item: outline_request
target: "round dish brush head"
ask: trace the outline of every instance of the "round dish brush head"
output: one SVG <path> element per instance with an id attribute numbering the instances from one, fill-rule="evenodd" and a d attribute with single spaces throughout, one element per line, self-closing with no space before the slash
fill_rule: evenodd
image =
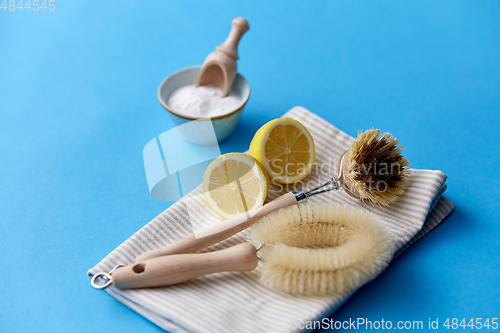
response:
<path id="1" fill-rule="evenodd" d="M 397 146 L 399 141 L 388 133 L 383 133 L 378 129 L 373 130 L 369 130 L 359 134 L 356 140 L 352 142 L 347 158 L 348 176 L 353 186 L 357 191 L 361 199 L 367 199 L 377 204 L 383 205 L 387 205 L 397 200 L 409 185 L 410 169 L 408 168 L 409 162 L 401 153 L 403 146 Z"/>
<path id="2" fill-rule="evenodd" d="M 314 204 L 306 203 L 299 206 L 291 206 L 265 216 L 250 229 L 252 242 L 257 247 L 263 244 L 257 255 L 263 260 L 261 282 L 268 286 L 285 292 L 298 293 L 308 295 L 343 295 L 353 291 L 374 278 L 386 267 L 392 258 L 395 250 L 391 236 L 383 221 L 369 212 L 348 205 Z"/>

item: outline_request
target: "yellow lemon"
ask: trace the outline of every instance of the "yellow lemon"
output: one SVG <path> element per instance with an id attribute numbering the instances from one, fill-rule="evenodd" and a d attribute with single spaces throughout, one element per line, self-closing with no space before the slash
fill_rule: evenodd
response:
<path id="1" fill-rule="evenodd" d="M 266 197 L 268 189 L 268 177 L 264 168 L 257 160 L 248 154 L 238 153 L 229 153 L 220 156 L 213 161 L 207 168 L 205 172 L 202 186 L 204 195 L 209 205 L 217 214 L 226 219 L 234 216 L 262 206 Z"/>
<path id="2" fill-rule="evenodd" d="M 250 154 L 258 160 L 266 169 L 270 178 L 275 182 L 283 184 L 290 184 L 301 180 L 307 176 L 313 167 L 315 159 L 315 148 L 313 138 L 307 129 L 299 122 L 290 118 L 280 118 L 268 122 L 257 131 L 250 145 Z"/>

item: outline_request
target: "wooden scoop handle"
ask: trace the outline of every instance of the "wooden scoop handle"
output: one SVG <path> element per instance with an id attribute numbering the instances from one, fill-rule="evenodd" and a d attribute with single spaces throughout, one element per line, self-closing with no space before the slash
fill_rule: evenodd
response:
<path id="1" fill-rule="evenodd" d="M 118 288 L 139 288 L 164 286 L 183 282 L 206 275 L 221 272 L 239 272 L 250 271 L 256 268 L 258 261 L 255 247 L 250 243 L 243 243 L 230 248 L 209 253 L 193 254 L 181 254 L 154 258 L 116 269 L 112 274 L 113 285 Z"/>
<path id="2" fill-rule="evenodd" d="M 248 22 L 244 19 L 239 17 L 232 20 L 232 27 L 229 35 L 224 43 L 216 47 L 216 50 L 223 52 L 235 60 L 239 60 L 238 54 L 238 50 L 237 52 L 239 42 L 244 33 L 249 30 L 249 26 Z"/>
<path id="3" fill-rule="evenodd" d="M 264 216 L 279 209 L 293 205 L 297 203 L 295 196 L 291 191 L 283 195 L 254 211 L 239 215 L 233 218 L 223 221 L 185 237 L 163 248 L 146 252 L 138 256 L 135 261 L 138 262 L 151 258 L 173 254 L 188 253 L 192 253 L 196 252 L 230 237 L 235 234 L 249 227 Z"/>

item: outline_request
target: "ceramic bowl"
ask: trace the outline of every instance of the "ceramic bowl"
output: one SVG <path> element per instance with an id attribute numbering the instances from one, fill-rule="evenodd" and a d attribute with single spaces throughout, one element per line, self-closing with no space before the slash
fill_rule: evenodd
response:
<path id="1" fill-rule="evenodd" d="M 225 114 L 210 118 L 200 118 L 183 115 L 172 109 L 168 104 L 168 100 L 171 93 L 176 89 L 185 85 L 195 84 L 201 65 L 197 65 L 179 70 L 166 77 L 161 83 L 158 89 L 158 98 L 163 107 L 167 110 L 170 117 L 175 126 L 179 129 L 183 137 L 189 142 L 208 145 L 221 142 L 229 137 L 233 131 L 242 113 L 243 109 L 249 98 L 250 94 L 250 86 L 246 79 L 238 73 L 232 84 L 231 89 L 240 96 L 242 103 L 235 109 Z M 179 126 L 193 121 L 197 121 L 189 126 Z M 183 128 L 190 129 L 184 131 Z"/>

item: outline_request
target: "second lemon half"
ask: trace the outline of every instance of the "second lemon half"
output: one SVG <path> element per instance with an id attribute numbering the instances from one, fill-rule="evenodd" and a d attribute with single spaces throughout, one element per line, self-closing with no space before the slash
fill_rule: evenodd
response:
<path id="1" fill-rule="evenodd" d="M 306 127 L 296 120 L 289 118 L 278 118 L 267 123 L 257 131 L 250 145 L 250 154 L 263 164 L 267 171 L 271 180 L 278 183 L 285 184 L 290 184 L 301 180 L 306 177 L 313 167 L 315 159 L 315 148 L 313 139 Z"/>

